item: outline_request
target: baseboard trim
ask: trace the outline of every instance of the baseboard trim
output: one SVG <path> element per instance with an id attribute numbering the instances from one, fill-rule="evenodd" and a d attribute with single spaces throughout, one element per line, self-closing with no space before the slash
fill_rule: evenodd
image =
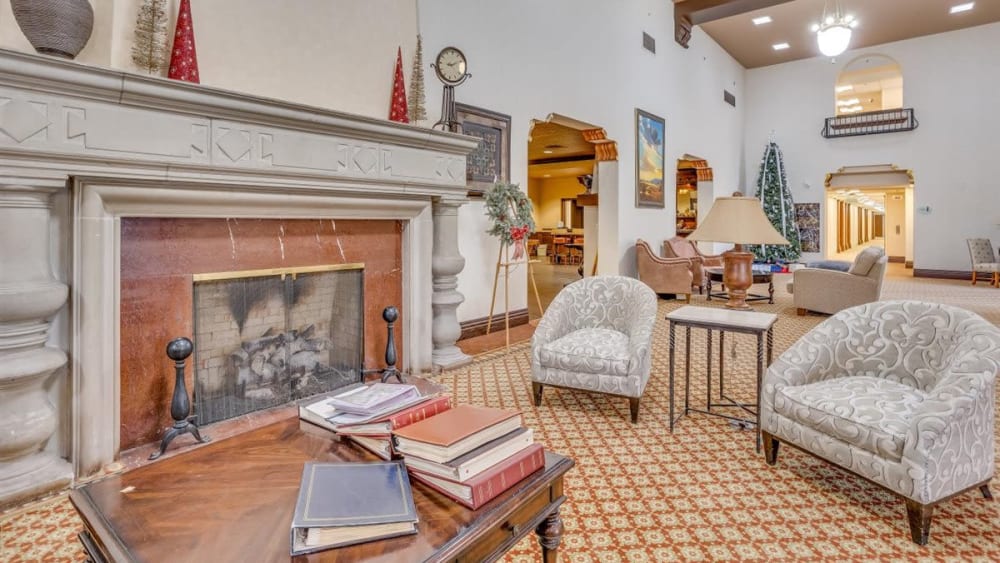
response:
<path id="1" fill-rule="evenodd" d="M 971 280 L 972 276 L 971 271 L 944 270 L 928 269 L 914 269 L 913 274 L 914 277 L 960 280 Z"/>
<path id="2" fill-rule="evenodd" d="M 889 256 L 888 258 L 888 262 L 893 263 L 905 263 L 905 256 Z"/>
<path id="3" fill-rule="evenodd" d="M 912 261 L 906 261 L 904 265 L 905 268 L 908 269 L 913 269 L 914 266 Z"/>
<path id="4" fill-rule="evenodd" d="M 484 317 L 465 321 L 460 323 L 461 329 L 461 334 L 459 340 L 485 335 L 489 321 L 489 317 Z M 527 324 L 529 321 L 529 314 L 527 308 L 510 311 L 509 319 L 511 327 Z M 502 312 L 493 315 L 491 332 L 503 331 L 504 327 L 504 320 L 505 314 Z"/>

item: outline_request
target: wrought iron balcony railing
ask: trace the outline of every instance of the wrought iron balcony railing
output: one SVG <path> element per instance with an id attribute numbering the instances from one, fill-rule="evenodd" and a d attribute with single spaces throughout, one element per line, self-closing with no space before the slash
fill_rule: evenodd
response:
<path id="1" fill-rule="evenodd" d="M 826 118 L 822 134 L 826 138 L 834 138 L 916 130 L 919 124 L 915 117 L 913 108 L 904 108 L 902 109 L 880 110 Z"/>

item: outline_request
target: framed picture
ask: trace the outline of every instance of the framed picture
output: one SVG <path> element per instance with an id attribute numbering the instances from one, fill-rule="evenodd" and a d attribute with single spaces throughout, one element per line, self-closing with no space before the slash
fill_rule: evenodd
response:
<path id="1" fill-rule="evenodd" d="M 498 181 L 509 182 L 510 172 L 510 138 L 511 116 L 461 103 L 455 103 L 455 109 L 462 133 L 480 139 L 480 144 L 467 158 L 467 183 L 469 197 L 482 197 L 484 191 Z"/>
<path id="2" fill-rule="evenodd" d="M 636 207 L 665 208 L 664 168 L 665 150 L 665 123 L 664 119 L 636 108 Z"/>
<path id="3" fill-rule="evenodd" d="M 799 234 L 802 252 L 820 252 L 820 203 L 795 203 L 796 221 L 799 230 Z"/>

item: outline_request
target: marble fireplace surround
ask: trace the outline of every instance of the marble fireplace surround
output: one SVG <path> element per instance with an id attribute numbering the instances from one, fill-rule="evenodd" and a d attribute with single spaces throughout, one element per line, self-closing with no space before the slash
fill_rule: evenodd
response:
<path id="1" fill-rule="evenodd" d="M 452 367 L 469 360 L 454 344 L 461 331 L 454 311 L 463 300 L 456 281 L 465 261 L 458 252 L 457 210 L 466 201 L 465 158 L 477 143 L 466 137 L 167 80 L 90 67 L 52 58 L 0 50 L 0 214 L 24 225 L 19 234 L 34 241 L 24 245 L 0 227 L 0 256 L 5 266 L 32 265 L 0 272 L 0 294 L 29 304 L 38 298 L 46 301 L 17 318 L 0 317 L 0 373 L 0 411 L 12 413 L 0 422 L 0 434 L 23 436 L 13 447 L 0 438 L 0 506 L 97 473 L 119 455 L 119 225 L 122 217 L 272 218 L 293 219 L 388 219 L 402 221 L 403 295 L 406 367 L 412 370 Z M 48 404 L 40 427 L 38 408 L 19 414 L 17 405 L 26 395 Z M 27 321 L 40 336 L 27 340 L 20 329 Z M 48 334 L 54 312 L 57 326 L 68 322 L 68 330 Z M 69 399 L 51 401 L 61 387 Z"/>

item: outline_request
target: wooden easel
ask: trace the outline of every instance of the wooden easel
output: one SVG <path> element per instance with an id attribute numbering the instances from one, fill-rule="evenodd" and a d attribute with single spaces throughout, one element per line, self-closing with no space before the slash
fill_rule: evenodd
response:
<path id="1" fill-rule="evenodd" d="M 503 243 L 499 250 L 493 285 L 490 310 L 487 325 L 486 334 L 490 334 L 495 306 L 496 295 L 501 267 L 504 271 L 504 296 L 505 306 L 504 318 L 506 345 L 506 349 L 510 347 L 509 300 L 509 275 L 511 266 L 526 264 L 528 273 L 540 311 L 544 314 L 532 266 L 533 261 L 526 255 L 524 259 L 511 262 L 509 245 Z"/>

